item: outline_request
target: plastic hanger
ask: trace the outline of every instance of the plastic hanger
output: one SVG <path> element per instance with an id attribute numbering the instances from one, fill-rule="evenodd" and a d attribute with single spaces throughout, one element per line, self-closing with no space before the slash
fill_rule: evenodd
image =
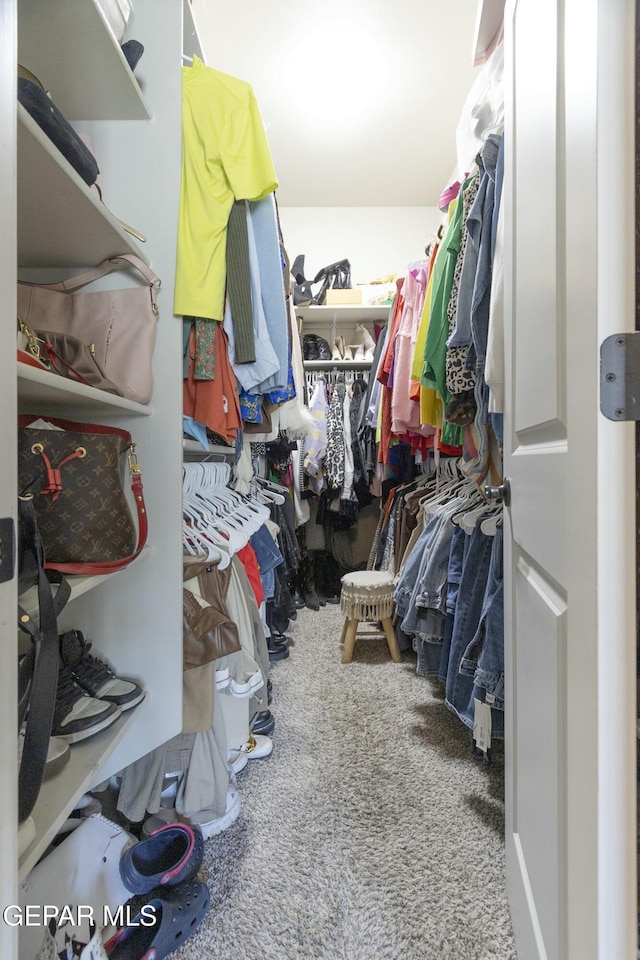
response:
<path id="1" fill-rule="evenodd" d="M 480 528 L 483 533 L 488 536 L 495 536 L 497 532 L 498 527 L 502 526 L 503 520 L 503 510 L 502 506 L 498 506 L 494 515 L 488 517 L 481 522 Z"/>

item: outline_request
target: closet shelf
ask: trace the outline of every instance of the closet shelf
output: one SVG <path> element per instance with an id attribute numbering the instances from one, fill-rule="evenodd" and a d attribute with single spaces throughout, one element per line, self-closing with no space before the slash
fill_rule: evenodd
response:
<path id="1" fill-rule="evenodd" d="M 203 459 L 214 456 L 221 457 L 225 459 L 235 458 L 235 446 L 229 446 L 210 444 L 207 451 L 195 440 L 183 439 L 183 454 L 185 459 Z"/>
<path id="2" fill-rule="evenodd" d="M 18 154 L 17 175 L 18 197 L 18 267 L 69 267 L 92 266 L 110 257 L 125 253 L 133 253 L 148 264 L 149 258 L 109 211 L 96 192 L 91 190 L 22 106 L 18 102 Z"/>
<path id="3" fill-rule="evenodd" d="M 304 361 L 303 365 L 305 370 L 334 370 L 338 371 L 351 369 L 360 370 L 367 370 L 371 368 L 372 364 L 372 360 L 346 360 L 326 360 Z"/>
<path id="4" fill-rule="evenodd" d="M 151 115 L 139 85 L 106 21 L 98 4 L 92 0 L 79 3 L 75 0 L 61 0 L 43 5 L 41 0 L 20 0 L 18 7 L 18 57 L 21 64 L 35 74 L 52 96 L 54 102 L 69 121 L 88 120 L 126 120 L 149 119 Z M 137 71 L 144 74 L 144 59 Z"/>
<path id="5" fill-rule="evenodd" d="M 117 571 L 109 574 L 90 576 L 67 576 L 66 579 L 71 589 L 69 603 L 99 586 L 106 581 L 120 574 L 124 571 Z M 32 617 L 38 615 L 38 605 L 37 588 L 35 585 L 19 597 L 19 605 Z M 129 569 L 132 564 L 140 562 L 151 553 L 152 546 L 145 546 L 136 560 L 123 569 Z"/>
<path id="6" fill-rule="evenodd" d="M 126 712 L 108 729 L 82 742 L 71 745 L 71 753 L 69 761 L 59 773 L 43 783 L 32 815 L 36 829 L 36 836 L 19 861 L 19 881 L 22 882 L 44 853 L 50 842 L 73 809 L 77 800 L 94 785 L 100 769 L 126 734 L 138 711 L 144 708 L 144 702 L 137 707 Z"/>
<path id="7" fill-rule="evenodd" d="M 148 417 L 153 414 L 153 406 L 145 405 L 67 379 L 43 370 L 18 362 L 18 397 L 20 412 L 36 414 L 63 415 L 86 420 L 88 416 L 100 416 L 111 412 L 113 415 L 127 413 L 132 415 Z"/>
<path id="8" fill-rule="evenodd" d="M 355 323 L 363 321 L 387 320 L 389 313 L 390 305 L 333 305 L 329 306 L 295 306 L 295 312 L 298 319 L 306 320 L 312 323 L 318 321 L 349 321 Z"/>

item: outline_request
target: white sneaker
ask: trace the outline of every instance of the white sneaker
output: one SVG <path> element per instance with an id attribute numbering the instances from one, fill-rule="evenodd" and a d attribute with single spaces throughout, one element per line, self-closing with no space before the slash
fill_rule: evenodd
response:
<path id="1" fill-rule="evenodd" d="M 243 771 L 248 763 L 248 756 L 241 750 L 230 750 L 228 753 L 228 764 L 234 774 L 236 775 Z"/>
<path id="2" fill-rule="evenodd" d="M 52 933 L 46 927 L 42 946 L 36 955 L 35 960 L 108 960 L 102 937 L 102 928 L 91 924 L 91 936 L 88 943 L 84 944 L 70 938 L 60 952 Z"/>
<path id="3" fill-rule="evenodd" d="M 271 755 L 273 748 L 273 742 L 270 737 L 258 734 L 254 735 L 250 733 L 248 739 L 245 744 L 241 747 L 241 751 L 246 755 L 248 759 L 261 759 L 266 758 Z"/>
<path id="4" fill-rule="evenodd" d="M 220 817 L 207 822 L 200 822 L 194 817 L 189 818 L 190 823 L 193 825 L 197 824 L 201 829 L 204 839 L 220 834 L 235 822 L 239 815 L 241 807 L 239 795 L 235 787 L 229 785 L 227 793 L 225 813 Z"/>

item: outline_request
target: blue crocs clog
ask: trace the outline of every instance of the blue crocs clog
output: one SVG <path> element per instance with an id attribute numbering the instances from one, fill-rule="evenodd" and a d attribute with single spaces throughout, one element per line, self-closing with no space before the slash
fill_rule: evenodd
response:
<path id="1" fill-rule="evenodd" d="M 207 885 L 196 881 L 188 881 L 162 891 L 160 895 L 146 903 L 130 925 L 122 928 L 104 945 L 110 960 L 162 960 L 174 951 L 197 930 L 207 911 L 210 897 Z"/>
<path id="2" fill-rule="evenodd" d="M 194 877 L 201 863 L 204 850 L 204 841 L 200 828 L 176 822 L 161 827 L 145 839 L 126 849 L 122 854 L 119 865 L 121 878 L 127 889 L 136 894 L 145 894 L 159 886 L 172 886 Z"/>

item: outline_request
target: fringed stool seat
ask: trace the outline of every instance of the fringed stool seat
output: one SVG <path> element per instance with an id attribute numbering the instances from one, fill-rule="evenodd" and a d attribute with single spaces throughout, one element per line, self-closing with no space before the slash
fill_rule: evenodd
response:
<path id="1" fill-rule="evenodd" d="M 376 571 L 358 571 L 343 576 L 340 600 L 341 610 L 345 619 L 340 643 L 344 643 L 342 663 L 351 663 L 357 635 L 371 637 L 386 637 L 390 654 L 394 662 L 401 662 L 401 656 L 391 619 L 393 615 L 394 605 L 393 597 L 394 589 L 394 582 L 392 574 Z M 382 623 L 383 631 L 377 630 L 357 633 L 360 622 L 367 623 Z"/>

